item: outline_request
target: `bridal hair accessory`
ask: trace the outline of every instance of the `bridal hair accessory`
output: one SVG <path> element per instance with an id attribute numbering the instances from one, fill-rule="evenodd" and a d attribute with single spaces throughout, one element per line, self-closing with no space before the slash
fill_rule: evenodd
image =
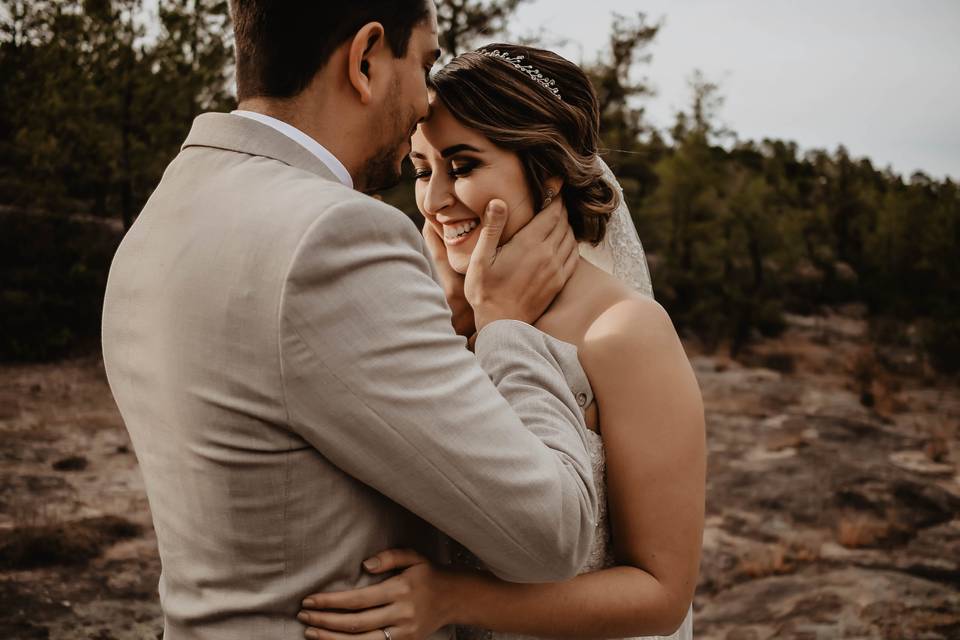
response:
<path id="1" fill-rule="evenodd" d="M 527 75 L 534 81 L 552 93 L 557 99 L 562 100 L 562 97 L 554 79 L 543 76 L 541 72 L 531 65 L 523 65 L 524 56 L 511 57 L 508 53 L 494 50 L 481 49 L 477 52 L 488 57 L 493 57 L 501 59 L 507 62 L 513 67 Z"/>

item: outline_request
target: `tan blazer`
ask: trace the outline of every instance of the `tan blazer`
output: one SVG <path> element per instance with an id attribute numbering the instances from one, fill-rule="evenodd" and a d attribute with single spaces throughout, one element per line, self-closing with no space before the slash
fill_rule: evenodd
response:
<path id="1" fill-rule="evenodd" d="M 591 547 L 597 506 L 581 413 L 544 335 L 520 321 L 499 321 L 480 332 L 474 357 L 451 328 L 451 315 L 419 231 L 400 211 L 343 186 L 311 152 L 263 124 L 234 115 L 206 113 L 197 118 L 185 144 L 119 248 L 110 270 L 103 315 L 103 351 L 109 382 L 133 443 L 147 488 L 163 569 L 159 587 L 168 639 L 302 639 L 303 627 L 295 618 L 301 598 L 312 591 L 348 589 L 375 581 L 360 567 L 364 558 L 389 547 L 412 546 L 431 554 L 442 532 L 468 547 L 497 574 L 512 581 L 551 581 L 573 576 Z"/>

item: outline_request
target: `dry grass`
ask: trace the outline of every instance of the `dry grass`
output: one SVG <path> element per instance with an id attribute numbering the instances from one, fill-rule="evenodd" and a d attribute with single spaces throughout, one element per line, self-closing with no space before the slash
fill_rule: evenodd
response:
<path id="1" fill-rule="evenodd" d="M 931 425 L 929 432 L 929 439 L 925 444 L 923 450 L 928 459 L 937 463 L 945 463 L 949 461 L 951 457 L 951 443 L 956 443 L 958 440 L 958 426 L 956 422 L 941 418 L 935 424 Z"/>
<path id="2" fill-rule="evenodd" d="M 816 561 L 819 557 L 818 552 L 804 545 L 798 544 L 783 545 L 777 544 L 739 559 L 736 573 L 744 578 L 754 579 L 777 575 L 784 575 L 794 573 L 802 566 Z"/>
<path id="3" fill-rule="evenodd" d="M 141 526 L 124 519 L 114 516 L 104 516 L 65 523 L 22 526 L 0 533 L 0 569 L 28 569 L 46 566 L 83 564 L 99 555 L 105 548 L 118 541 L 135 537 L 141 534 Z"/>
<path id="4" fill-rule="evenodd" d="M 863 405 L 885 415 L 890 415 L 903 412 L 908 408 L 898 396 L 901 386 L 894 376 L 886 369 L 873 344 L 860 349 L 853 361 L 850 369 L 855 382 L 855 387 Z"/>
<path id="5" fill-rule="evenodd" d="M 838 543 L 847 548 L 853 549 L 877 546 L 894 536 L 897 532 L 893 524 L 862 514 L 849 514 L 841 517 L 838 523 L 836 534 Z"/>

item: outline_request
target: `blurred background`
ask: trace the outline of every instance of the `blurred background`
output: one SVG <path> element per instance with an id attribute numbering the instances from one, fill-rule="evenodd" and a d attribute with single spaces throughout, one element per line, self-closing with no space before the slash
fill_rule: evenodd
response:
<path id="1" fill-rule="evenodd" d="M 695 626 L 700 638 L 960 638 L 960 477 L 957 470 L 960 415 L 960 86 L 954 66 L 960 57 L 960 5 L 952 0 L 844 2 L 603 0 L 575 4 L 550 0 L 440 0 L 440 43 L 448 56 L 496 40 L 521 41 L 557 51 L 586 68 L 601 98 L 603 155 L 619 177 L 649 258 L 656 297 L 670 312 L 697 372 L 707 405 L 710 458 L 708 517 Z M 0 0 L 0 638 L 154 638 L 161 628 L 156 591 L 159 563 L 141 480 L 98 360 L 102 290 L 112 255 L 200 112 L 234 108 L 230 20 L 224 0 Z M 409 171 L 403 183 L 383 195 L 418 222 Z"/>

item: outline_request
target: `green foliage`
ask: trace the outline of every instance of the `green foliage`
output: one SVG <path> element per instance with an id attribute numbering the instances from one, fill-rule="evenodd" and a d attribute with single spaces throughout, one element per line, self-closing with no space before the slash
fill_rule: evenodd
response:
<path id="1" fill-rule="evenodd" d="M 822 305 L 863 301 L 874 315 L 922 324 L 925 344 L 935 365 L 944 370 L 960 370 L 960 343 L 958 336 L 960 260 L 955 259 L 960 242 L 960 194 L 953 181 L 936 182 L 919 173 L 906 182 L 896 174 L 876 170 L 868 160 L 853 160 L 842 146 L 834 154 L 815 150 L 800 158 L 796 144 L 767 140 L 760 144 L 739 141 L 727 149 L 718 143 L 726 134 L 713 124 L 720 104 L 717 87 L 695 74 L 690 109 L 679 115 L 671 133 L 674 143 L 654 166 L 658 187 L 640 202 L 638 217 L 648 219 L 646 241 L 658 256 L 654 287 L 679 326 L 698 335 L 708 347 L 727 343 L 735 356 L 755 334 L 771 335 L 783 328 L 782 312 L 813 312 Z"/>
<path id="2" fill-rule="evenodd" d="M 446 58 L 454 57 L 476 44 L 480 38 L 489 39 L 505 30 L 507 20 L 514 12 L 519 5 L 529 0 L 439 0 L 437 4 L 439 35 L 439 42 Z"/>
<path id="3" fill-rule="evenodd" d="M 225 86 L 231 53 L 226 0 L 164 0 L 159 5 L 159 34 L 148 42 L 143 18 L 151 4 L 141 0 L 87 0 L 81 3 L 44 0 L 31 2 L 13 2 L 0 16 L 0 69 L 8 80 L 0 85 L 0 200 L 39 209 L 119 217 L 128 227 L 150 193 L 164 167 L 177 151 L 190 120 L 203 110 L 224 108 L 232 102 Z"/>
<path id="4" fill-rule="evenodd" d="M 0 204 L 8 205 L 0 216 L 0 359 L 48 360 L 94 342 L 99 334 L 103 289 L 111 259 L 124 227 L 128 227 L 151 193 L 168 161 L 176 154 L 193 117 L 204 110 L 228 108 L 232 101 L 226 85 L 232 53 L 226 1 L 196 0 L 163 0 L 159 5 L 159 21 L 150 40 L 143 20 L 152 4 L 141 0 L 88 0 L 72 3 L 55 0 L 31 0 L 0 3 L 0 144 Z"/>
<path id="5" fill-rule="evenodd" d="M 603 144 L 601 153 L 617 174 L 630 200 L 639 202 L 657 187 L 657 178 L 653 171 L 653 165 L 661 156 L 664 146 L 659 134 L 644 122 L 644 111 L 641 105 L 641 100 L 653 93 L 644 81 L 632 78 L 637 64 L 649 62 L 651 56 L 648 50 L 661 27 L 650 23 L 643 12 L 631 18 L 615 14 L 608 49 L 602 59 L 585 69 L 597 92 L 601 115 L 600 128 Z M 637 227 L 642 233 L 650 229 Z"/>
<path id="6" fill-rule="evenodd" d="M 923 345 L 930 355 L 933 363 L 938 369 L 946 373 L 960 373 L 960 319 L 955 308 L 951 309 L 947 308 L 940 313 L 934 315 L 923 324 Z"/>
<path id="7" fill-rule="evenodd" d="M 0 360 L 45 360 L 57 358 L 89 345 L 99 334 L 104 285 L 111 259 L 122 237 L 120 223 L 110 223 L 94 218 L 68 218 L 61 216 L 28 214 L 18 210 L 0 211 L 0 309 Z"/>

